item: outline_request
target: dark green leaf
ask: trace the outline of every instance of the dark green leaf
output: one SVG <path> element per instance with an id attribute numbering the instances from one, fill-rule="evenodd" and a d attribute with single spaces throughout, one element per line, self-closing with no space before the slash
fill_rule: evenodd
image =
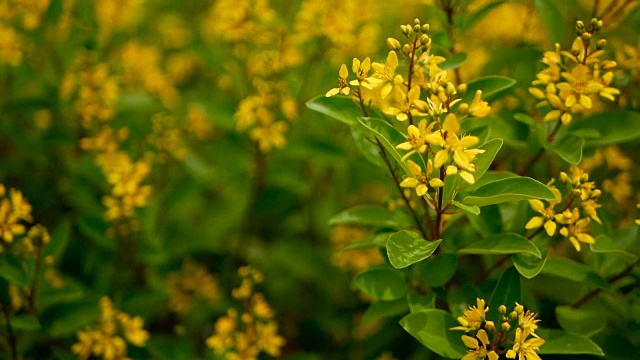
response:
<path id="1" fill-rule="evenodd" d="M 406 316 L 400 321 L 400 325 L 410 334 L 430 350 L 445 358 L 455 358 L 460 359 L 467 351 L 461 339 L 462 334 L 448 329 L 459 325 L 450 314 L 442 310 L 436 309 L 431 309 L 413 313 Z"/>
<path id="2" fill-rule="evenodd" d="M 562 158 L 562 159 L 571 164 L 578 164 L 582 159 L 583 152 L 583 148 L 585 143 L 584 139 L 569 135 L 557 141 L 555 144 L 551 145 L 545 142 L 544 144 L 545 148 L 552 151 Z"/>
<path id="3" fill-rule="evenodd" d="M 428 241 L 424 239 L 417 233 L 404 230 L 391 235 L 387 243 L 387 252 L 391 265 L 398 269 L 404 268 L 423 260 L 431 256 L 442 240 L 432 241 Z"/>
<path id="4" fill-rule="evenodd" d="M 473 99 L 477 90 L 482 90 L 482 99 L 487 100 L 492 96 L 508 89 L 512 87 L 516 84 L 516 80 L 505 76 L 491 75 L 474 79 L 467 84 L 467 90 L 463 97 L 462 96 L 463 101 L 470 103 Z"/>
<path id="5" fill-rule="evenodd" d="M 405 214 L 399 211 L 392 211 L 382 206 L 370 205 L 360 205 L 340 212 L 329 220 L 329 225 L 348 224 L 355 224 L 385 227 L 399 228 L 409 226 L 412 224 Z"/>
<path id="6" fill-rule="evenodd" d="M 471 195 L 464 198 L 461 202 L 467 205 L 472 205 L 483 206 L 505 202 L 533 199 L 537 199 L 550 200 L 555 199 L 555 195 L 548 187 L 536 180 L 526 177 L 511 177 L 504 179 L 495 181 L 484 185 L 475 190 Z"/>
<path id="7" fill-rule="evenodd" d="M 587 282 L 604 288 L 608 287 L 608 283 L 601 277 L 590 269 L 588 266 L 567 258 L 556 257 L 548 259 L 542 271 L 543 274 L 552 275 L 582 283 Z"/>
<path id="8" fill-rule="evenodd" d="M 539 354 L 588 354 L 604 356 L 605 354 L 599 346 L 586 336 L 560 330 L 550 329 L 537 329 L 536 334 L 546 342 L 540 348 Z"/>
<path id="9" fill-rule="evenodd" d="M 504 305 L 509 308 L 515 305 L 515 302 L 521 303 L 521 280 L 520 275 L 514 267 L 510 267 L 504 272 L 493 291 L 488 304 L 489 310 L 488 317 L 497 323 L 500 318 L 499 307 L 500 305 Z"/>
<path id="10" fill-rule="evenodd" d="M 493 235 L 487 238 L 477 241 L 462 249 L 458 250 L 458 254 L 505 254 L 526 253 L 540 258 L 541 254 L 537 247 L 530 241 L 521 235 L 514 233 L 503 233 L 498 235 Z"/>
<path id="11" fill-rule="evenodd" d="M 55 260 L 59 260 L 63 254 L 66 248 L 69 241 L 70 235 L 71 226 L 69 221 L 64 221 L 55 228 L 51 235 L 51 241 L 44 249 L 43 255 L 46 256 L 51 255 Z"/>
<path id="12" fill-rule="evenodd" d="M 17 315 L 11 318 L 11 325 L 13 329 L 20 330 L 31 331 L 40 330 L 41 326 L 39 321 L 37 317 L 33 315 L 21 314 L 23 315 Z"/>
<path id="13" fill-rule="evenodd" d="M 385 164 L 381 156 L 379 147 L 376 143 L 376 140 L 370 134 L 370 130 L 367 129 L 359 123 L 358 123 L 350 128 L 351 134 L 355 141 L 357 147 L 366 159 L 373 164 L 384 168 Z"/>
<path id="14" fill-rule="evenodd" d="M 386 247 L 387 242 L 389 238 L 393 233 L 391 232 L 384 232 L 382 233 L 374 234 L 367 237 L 363 239 L 351 242 L 343 248 L 344 251 L 351 250 L 360 250 L 365 249 Z"/>
<path id="15" fill-rule="evenodd" d="M 463 22 L 460 27 L 460 31 L 463 32 L 470 29 L 479 22 L 483 19 L 492 11 L 499 6 L 506 2 L 504 1 L 496 1 L 486 5 L 467 17 Z"/>
<path id="16" fill-rule="evenodd" d="M 405 298 L 400 299 L 391 301 L 379 301 L 371 304 L 364 313 L 362 321 L 366 325 L 378 320 L 388 317 L 400 315 L 405 314 L 409 311 L 409 307 Z"/>
<path id="17" fill-rule="evenodd" d="M 0 276 L 4 278 L 11 283 L 18 286 L 23 287 L 30 285 L 30 281 L 29 276 L 23 265 L 17 257 L 12 254 L 6 254 L 0 258 Z"/>
<path id="18" fill-rule="evenodd" d="M 379 267 L 370 269 L 355 276 L 351 286 L 379 300 L 389 301 L 404 298 L 407 291 L 406 281 L 402 273 L 396 270 L 386 267 Z"/>
<path id="19" fill-rule="evenodd" d="M 419 275 L 420 280 L 421 280 L 431 287 L 438 287 L 444 285 L 452 278 L 455 273 L 457 265 L 457 258 L 454 254 L 446 253 L 432 256 L 425 260 L 415 264 L 414 269 Z"/>
<path id="20" fill-rule="evenodd" d="M 623 249 L 620 246 L 614 242 L 612 238 L 603 234 L 601 234 L 595 237 L 595 243 L 590 245 L 591 252 L 601 253 L 605 253 L 618 254 L 633 259 L 637 259 L 638 255 L 634 254 Z"/>
<path id="21" fill-rule="evenodd" d="M 415 292 L 410 292 L 407 296 L 407 302 L 409 306 L 410 312 L 413 313 L 435 308 L 436 295 L 432 293 L 431 295 L 424 296 L 420 295 Z"/>
<path id="22" fill-rule="evenodd" d="M 599 133 L 600 137 L 592 139 L 586 139 L 588 146 L 599 146 L 627 142 L 636 139 L 640 137 L 640 113 L 633 111 L 627 111 L 618 110 L 596 114 L 581 121 L 577 121 L 572 125 L 571 130 L 573 131 L 585 129 L 591 129 Z"/>
<path id="23" fill-rule="evenodd" d="M 606 321 L 602 313 L 587 309 L 577 308 L 577 309 L 570 306 L 556 306 L 556 317 L 558 322 L 564 330 L 584 335 L 585 336 L 593 336 L 605 327 Z"/>
<path id="24" fill-rule="evenodd" d="M 562 42 L 564 35 L 564 29 L 565 23 L 562 14 L 555 4 L 555 1 L 551 0 L 535 0 L 534 5 L 548 33 L 552 43 L 557 43 Z"/>
<path id="25" fill-rule="evenodd" d="M 489 205 L 484 207 L 481 213 L 479 214 L 466 213 L 467 218 L 476 231 L 483 237 L 487 237 L 493 234 L 497 234 L 502 232 L 502 217 L 498 205 Z"/>
<path id="26" fill-rule="evenodd" d="M 455 53 L 447 58 L 446 61 L 442 62 L 439 66 L 442 70 L 445 70 L 459 68 L 465 62 L 467 58 L 467 54 L 463 52 L 458 52 L 460 53 Z"/>
<path id="27" fill-rule="evenodd" d="M 322 95 L 309 100 L 306 104 L 308 108 L 343 122 L 353 127 L 357 122 L 359 117 L 363 115 L 362 111 L 353 101 L 350 97 L 337 96 L 329 97 Z"/>
<path id="28" fill-rule="evenodd" d="M 518 253 L 513 255 L 513 261 L 514 265 L 520 274 L 526 278 L 529 279 L 533 278 L 538 275 L 544 266 L 546 262 L 547 256 L 547 250 L 543 249 L 541 252 L 541 258 L 530 254 L 522 253 Z"/>

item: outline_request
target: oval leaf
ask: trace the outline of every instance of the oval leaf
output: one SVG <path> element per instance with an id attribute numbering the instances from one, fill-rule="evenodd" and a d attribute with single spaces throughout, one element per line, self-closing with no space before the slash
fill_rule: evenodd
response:
<path id="1" fill-rule="evenodd" d="M 564 36 L 564 20 L 560 11 L 555 5 L 555 1 L 547 0 L 535 0 L 534 5 L 546 29 L 549 36 L 553 43 L 561 42 Z"/>
<path id="2" fill-rule="evenodd" d="M 443 70 L 445 70 L 458 68 L 465 62 L 467 58 L 467 54 L 463 52 L 459 52 L 453 54 L 446 59 L 447 60 L 438 65 Z"/>
<path id="3" fill-rule="evenodd" d="M 515 305 L 515 302 L 521 302 L 521 279 L 519 273 L 514 267 L 510 267 L 504 272 L 493 291 L 488 304 L 489 308 L 488 317 L 498 323 L 501 317 L 499 310 L 499 305 L 504 305 L 508 308 Z"/>
<path id="4" fill-rule="evenodd" d="M 350 97 L 337 96 L 329 97 L 322 95 L 309 100 L 305 105 L 310 109 L 331 117 L 352 126 L 356 125 L 358 117 L 362 116 L 362 111 L 353 101 Z"/>
<path id="5" fill-rule="evenodd" d="M 454 275 L 457 267 L 457 257 L 453 254 L 446 253 L 431 257 L 415 265 L 414 270 L 419 274 L 419 278 L 431 287 L 438 287 L 447 283 Z"/>
<path id="6" fill-rule="evenodd" d="M 551 200 L 555 199 L 555 195 L 548 187 L 536 180 L 526 177 L 511 177 L 504 179 L 495 181 L 484 185 L 475 190 L 471 195 L 464 198 L 461 202 L 467 205 L 476 205 L 481 207 L 488 205 L 520 200 L 537 199 Z"/>
<path id="7" fill-rule="evenodd" d="M 582 159 L 585 140 L 581 138 L 573 136 L 566 136 L 553 145 L 548 145 L 548 143 L 544 142 L 543 143 L 547 149 L 552 151 L 562 158 L 565 161 L 571 164 L 578 164 Z"/>
<path id="8" fill-rule="evenodd" d="M 470 245 L 462 249 L 458 250 L 458 254 L 507 254 L 524 253 L 532 255 L 538 258 L 541 258 L 541 254 L 537 247 L 530 241 L 521 235 L 514 233 L 505 233 L 497 235 L 491 236 L 481 240 L 477 241 Z"/>
<path id="9" fill-rule="evenodd" d="M 516 80 L 505 76 L 491 75 L 478 78 L 469 82 L 467 85 L 467 90 L 462 98 L 464 102 L 471 102 L 473 99 L 477 90 L 483 90 L 482 99 L 485 100 L 496 94 L 506 90 L 512 87 L 516 84 Z"/>
<path id="10" fill-rule="evenodd" d="M 536 334 L 546 342 L 540 348 L 539 354 L 588 354 L 604 356 L 604 353 L 600 347 L 590 339 L 587 337 L 582 335 L 555 329 L 537 329 Z"/>
<path id="11" fill-rule="evenodd" d="M 573 131 L 584 129 L 591 129 L 599 133 L 600 137 L 591 139 L 587 139 L 587 146 L 595 146 L 608 145 L 630 141 L 640 137 L 640 113 L 632 111 L 611 111 L 597 114 L 576 123 L 571 129 Z"/>
<path id="12" fill-rule="evenodd" d="M 609 286 L 606 280 L 605 280 L 597 274 L 586 265 L 582 264 L 570 259 L 566 258 L 555 257 L 555 258 L 548 259 L 542 271 L 543 274 L 556 276 L 577 282 L 586 282 L 605 288 Z"/>
<path id="13" fill-rule="evenodd" d="M 371 205 L 361 205 L 342 211 L 329 220 L 329 225 L 346 224 L 356 224 L 397 228 L 409 226 L 411 222 L 403 212 L 393 211 L 381 206 Z"/>
<path id="14" fill-rule="evenodd" d="M 546 249 L 542 251 L 542 256 L 538 257 L 530 254 L 522 253 L 518 253 L 514 254 L 513 259 L 514 265 L 520 274 L 526 278 L 531 279 L 538 275 L 544 266 L 546 262 L 547 257 L 547 253 Z"/>
<path id="15" fill-rule="evenodd" d="M 391 301 L 380 301 L 373 303 L 368 307 L 363 316 L 362 320 L 364 325 L 370 324 L 372 322 L 388 317 L 400 315 L 405 314 L 409 311 L 409 307 L 406 299 L 402 298 L 397 300 Z"/>
<path id="16" fill-rule="evenodd" d="M 467 351 L 460 337 L 462 335 L 448 329 L 459 325 L 450 314 L 442 310 L 436 309 L 431 309 L 413 313 L 406 316 L 400 321 L 400 325 L 410 334 L 433 352 L 445 358 L 455 358 L 460 359 Z"/>
<path id="17" fill-rule="evenodd" d="M 442 240 L 432 241 L 428 241 L 422 238 L 419 234 L 408 231 L 400 231 L 390 236 L 389 240 L 387 242 L 387 252 L 391 265 L 398 269 L 404 268 L 423 260 L 431 256 Z"/>
<path id="18" fill-rule="evenodd" d="M 385 247 L 388 240 L 392 232 L 384 232 L 369 236 L 361 240 L 354 241 L 350 243 L 343 248 L 343 251 L 354 250 L 360 250 L 365 249 Z"/>
<path id="19" fill-rule="evenodd" d="M 354 279 L 351 286 L 379 300 L 389 301 L 402 298 L 406 295 L 407 289 L 405 282 L 405 279 L 402 273 L 387 267 L 377 267 L 358 274 Z"/>
<path id="20" fill-rule="evenodd" d="M 355 141 L 356 146 L 366 159 L 373 164 L 377 166 L 384 167 L 385 165 L 380 153 L 380 149 L 373 138 L 369 136 L 370 131 L 360 124 L 358 123 L 357 125 L 350 128 L 351 134 Z"/>
<path id="21" fill-rule="evenodd" d="M 605 327 L 606 321 L 604 317 L 601 313 L 591 310 L 579 308 L 577 309 L 570 306 L 556 306 L 556 317 L 559 324 L 564 330 L 588 336 L 593 336 Z"/>

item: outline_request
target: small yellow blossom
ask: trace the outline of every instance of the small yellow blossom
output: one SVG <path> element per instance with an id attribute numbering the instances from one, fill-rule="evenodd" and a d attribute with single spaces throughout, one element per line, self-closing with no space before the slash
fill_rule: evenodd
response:
<path id="1" fill-rule="evenodd" d="M 487 102 L 481 99 L 482 93 L 481 89 L 477 91 L 469 107 L 469 112 L 470 116 L 480 118 L 484 117 L 490 113 L 491 109 Z"/>
<path id="2" fill-rule="evenodd" d="M 482 329 L 477 332 L 476 337 L 472 337 L 467 335 L 462 335 L 462 339 L 465 345 L 470 349 L 467 354 L 462 357 L 462 360 L 479 360 L 487 358 L 490 360 L 498 360 L 499 356 L 496 352 L 492 350 L 488 351 L 488 345 L 490 344 L 488 336 L 484 329 Z"/>
<path id="3" fill-rule="evenodd" d="M 485 307 L 485 303 L 484 299 L 477 298 L 476 306 L 470 306 L 469 309 L 465 310 L 462 316 L 457 318 L 458 322 L 462 325 L 450 329 L 453 330 L 463 330 L 467 332 L 474 330 L 478 330 L 486 320 L 486 314 L 489 310 L 489 308 Z"/>
<path id="4" fill-rule="evenodd" d="M 348 75 L 347 65 L 343 63 L 339 71 L 338 87 L 330 90 L 326 93 L 326 97 L 330 97 L 339 94 L 345 95 L 349 95 L 350 89 L 347 79 Z"/>
<path id="5" fill-rule="evenodd" d="M 524 331 L 520 328 L 517 328 L 513 348 L 507 351 L 506 358 L 515 359 L 517 355 L 519 360 L 539 360 L 541 359 L 537 353 L 539 347 L 545 343 L 544 340 L 534 335 L 531 331 L 526 329 Z M 533 335 L 534 336 L 528 339 L 529 335 Z"/>

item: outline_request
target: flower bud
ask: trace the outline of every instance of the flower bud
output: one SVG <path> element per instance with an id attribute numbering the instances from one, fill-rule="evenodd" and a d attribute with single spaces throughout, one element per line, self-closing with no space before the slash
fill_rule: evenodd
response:
<path id="1" fill-rule="evenodd" d="M 581 35 L 581 39 L 585 42 L 589 42 L 591 38 L 592 35 L 590 33 L 586 32 L 585 32 Z"/>
<path id="2" fill-rule="evenodd" d="M 510 324 L 507 322 L 503 322 L 501 325 L 502 330 L 504 331 L 508 331 L 510 328 Z"/>
<path id="3" fill-rule="evenodd" d="M 577 20 L 579 21 L 576 21 L 576 30 L 581 31 L 579 30 L 584 30 L 585 26 L 583 22 L 581 20 Z"/>
<path id="4" fill-rule="evenodd" d="M 447 82 L 445 89 L 445 93 L 449 96 L 456 94 L 456 89 L 452 82 Z"/>
<path id="5" fill-rule="evenodd" d="M 426 24 L 422 25 L 422 32 L 425 33 L 429 32 L 430 28 L 430 25 L 429 24 Z"/>
<path id="6" fill-rule="evenodd" d="M 417 18 L 415 18 L 414 21 L 414 25 L 420 25 L 420 20 Z"/>
<path id="7" fill-rule="evenodd" d="M 506 306 L 504 305 L 500 305 L 498 309 L 500 314 L 504 315 L 506 312 Z"/>
<path id="8" fill-rule="evenodd" d="M 420 40 L 420 44 L 425 45 L 429 43 L 430 39 L 428 35 L 424 34 L 423 33 L 420 37 L 419 42 Z"/>
<path id="9" fill-rule="evenodd" d="M 603 25 L 603 21 L 601 20 L 599 20 L 594 28 L 595 28 L 596 31 L 600 31 L 602 29 Z"/>
<path id="10" fill-rule="evenodd" d="M 523 313 L 524 309 L 523 305 L 520 304 L 516 302 L 516 304 L 515 309 L 516 313 L 520 314 Z"/>
<path id="11" fill-rule="evenodd" d="M 408 44 L 404 44 L 402 48 L 402 52 L 403 52 L 407 54 L 411 53 L 411 46 Z"/>
<path id="12" fill-rule="evenodd" d="M 493 321 L 486 321 L 485 326 L 486 329 L 495 332 L 496 330 L 495 325 Z"/>
<path id="13" fill-rule="evenodd" d="M 606 45 L 606 39 L 601 39 L 597 42 L 596 46 L 598 50 L 604 49 Z"/>
<path id="14" fill-rule="evenodd" d="M 464 102 L 462 102 L 458 107 L 458 114 L 462 116 L 467 115 L 469 111 L 469 104 Z"/>
<path id="15" fill-rule="evenodd" d="M 599 21 L 595 18 L 592 18 L 591 21 L 591 25 L 594 29 L 597 26 L 598 22 Z"/>
<path id="16" fill-rule="evenodd" d="M 388 39 L 387 37 L 387 45 L 391 51 L 392 50 L 397 51 L 401 49 L 401 45 L 399 41 L 397 39 L 389 37 Z"/>
<path id="17" fill-rule="evenodd" d="M 514 319 L 518 317 L 518 313 L 517 315 L 516 311 L 512 311 L 509 315 L 509 316 L 510 319 Z"/>
<path id="18" fill-rule="evenodd" d="M 406 25 L 402 25 L 400 26 L 402 34 L 406 36 L 408 35 L 408 29 Z"/>
<path id="19" fill-rule="evenodd" d="M 421 32 L 421 26 L 419 24 L 415 24 L 413 28 L 414 32 L 418 33 Z"/>

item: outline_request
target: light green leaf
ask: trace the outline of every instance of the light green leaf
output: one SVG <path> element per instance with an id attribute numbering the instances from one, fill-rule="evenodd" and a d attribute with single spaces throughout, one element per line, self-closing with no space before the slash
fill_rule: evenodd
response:
<path id="1" fill-rule="evenodd" d="M 384 168 L 385 164 L 381 156 L 379 147 L 376 143 L 375 139 L 370 135 L 370 130 L 365 128 L 359 122 L 350 128 L 351 134 L 355 141 L 356 146 L 367 160 L 373 164 Z"/>
<path id="2" fill-rule="evenodd" d="M 368 307 L 363 316 L 362 320 L 365 325 L 369 324 L 373 322 L 384 318 L 389 317 L 405 314 L 409 311 L 409 307 L 405 298 L 400 299 L 391 301 L 380 301 L 373 303 Z"/>
<path id="3" fill-rule="evenodd" d="M 580 308 L 577 309 L 570 306 L 558 306 L 555 308 L 557 321 L 564 330 L 584 335 L 589 337 L 594 335 L 604 328 L 606 321 L 604 317 L 601 313 L 591 310 Z"/>
<path id="4" fill-rule="evenodd" d="M 501 315 L 499 312 L 499 306 L 504 304 L 508 308 L 515 305 L 515 301 L 521 303 L 521 280 L 520 275 L 514 267 L 510 267 L 504 272 L 493 291 L 488 304 L 489 309 L 488 318 L 493 319 L 495 323 L 499 323 Z"/>
<path id="5" fill-rule="evenodd" d="M 543 249 L 541 252 L 541 258 L 530 254 L 522 253 L 517 253 L 513 255 L 513 261 L 514 265 L 520 274 L 526 278 L 531 279 L 538 275 L 544 266 L 546 262 L 547 256 L 547 250 Z"/>
<path id="6" fill-rule="evenodd" d="M 555 4 L 555 1 L 549 0 L 535 0 L 534 5 L 548 33 L 552 43 L 558 43 L 562 41 L 564 37 L 564 27 L 565 23 L 562 14 Z"/>
<path id="7" fill-rule="evenodd" d="M 399 211 L 392 211 L 382 206 L 370 205 L 360 205 L 340 212 L 329 220 L 329 225 L 348 224 L 355 224 L 385 227 L 401 228 L 409 226 L 412 224 L 405 214 Z"/>
<path id="8" fill-rule="evenodd" d="M 463 204 L 455 200 L 452 200 L 451 203 L 456 207 L 468 213 L 475 215 L 479 215 L 481 212 L 479 207 L 474 205 L 471 206 Z"/>
<path id="9" fill-rule="evenodd" d="M 467 54 L 463 52 L 459 52 L 447 57 L 446 61 L 443 62 L 439 64 L 439 67 L 443 70 L 453 69 L 458 68 L 465 62 L 467 58 Z"/>
<path id="10" fill-rule="evenodd" d="M 591 270 L 588 266 L 567 258 L 561 257 L 557 257 L 548 259 L 542 271 L 543 274 L 556 276 L 577 282 L 583 283 L 587 282 L 604 288 L 608 287 L 607 281 Z"/>
<path id="11" fill-rule="evenodd" d="M 585 140 L 581 138 L 569 135 L 562 138 L 552 145 L 546 142 L 543 142 L 543 146 L 547 149 L 555 153 L 568 163 L 573 164 L 578 164 L 581 160 L 583 155 L 583 151 Z"/>
<path id="12" fill-rule="evenodd" d="M 382 233 L 374 234 L 367 237 L 361 240 L 354 241 L 350 243 L 343 248 L 343 251 L 354 250 L 358 250 L 374 248 L 386 247 L 386 244 L 390 236 L 395 233 L 391 232 L 384 232 Z"/>
<path id="13" fill-rule="evenodd" d="M 619 245 L 614 242 L 612 238 L 604 234 L 601 234 L 595 237 L 595 244 L 590 244 L 590 248 L 592 252 L 601 253 L 609 253 L 622 255 L 629 258 L 633 259 L 637 259 L 638 255 L 634 254 L 623 249 Z"/>
<path id="14" fill-rule="evenodd" d="M 431 309 L 413 313 L 406 316 L 400 321 L 400 325 L 410 334 L 433 352 L 445 358 L 462 358 L 467 350 L 461 339 L 462 333 L 449 330 L 451 328 L 459 325 L 450 314 L 442 310 L 436 309 Z"/>
<path id="15" fill-rule="evenodd" d="M 398 130 L 384 120 L 371 118 L 359 118 L 360 123 L 366 128 L 371 131 L 373 135 L 377 138 L 385 149 L 402 168 L 406 175 L 413 176 L 405 162 L 401 159 L 404 154 L 400 154 L 396 148 L 397 145 L 406 141 L 405 136 Z M 416 153 L 407 158 L 418 164 L 425 171 L 426 167 L 424 160 L 419 154 Z"/>
<path id="16" fill-rule="evenodd" d="M 321 95 L 309 100 L 305 105 L 310 109 L 331 117 L 352 126 L 356 125 L 358 117 L 363 115 L 362 111 L 353 101 L 350 97 L 336 96 L 328 97 Z"/>
<path id="17" fill-rule="evenodd" d="M 627 142 L 636 139 L 640 137 L 640 113 L 633 111 L 625 111 L 617 110 L 596 114 L 586 119 L 576 122 L 571 128 L 572 131 L 583 131 L 583 129 L 591 129 L 599 133 L 601 137 L 586 139 L 587 146 L 599 146 Z"/>
<path id="18" fill-rule="evenodd" d="M 482 99 L 487 100 L 492 96 L 508 89 L 512 87 L 516 84 L 516 80 L 505 76 L 491 75 L 489 76 L 479 77 L 467 83 L 467 90 L 462 98 L 464 102 L 470 103 L 473 99 L 477 90 L 482 90 Z"/>
<path id="19" fill-rule="evenodd" d="M 402 273 L 396 270 L 386 267 L 379 267 L 367 270 L 356 275 L 352 283 L 353 287 L 379 300 L 387 301 L 399 299 L 404 297 L 407 291 L 406 281 Z"/>
<path id="20" fill-rule="evenodd" d="M 526 253 L 541 258 L 541 254 L 537 247 L 530 241 L 521 235 L 514 233 L 504 233 L 497 235 L 493 235 L 487 238 L 475 242 L 465 248 L 458 250 L 458 254 L 505 254 Z"/>
<path id="21" fill-rule="evenodd" d="M 495 181 L 484 185 L 475 190 L 471 195 L 464 198 L 461 202 L 467 205 L 472 205 L 483 206 L 505 202 L 533 199 L 551 200 L 555 199 L 555 195 L 548 187 L 536 180 L 526 177 L 512 177 Z"/>
<path id="22" fill-rule="evenodd" d="M 432 293 L 432 294 L 426 296 L 417 294 L 416 292 L 410 292 L 407 296 L 407 302 L 411 313 L 419 312 L 430 309 L 435 309 L 435 305 L 436 295 Z"/>
<path id="23" fill-rule="evenodd" d="M 599 346 L 586 336 L 560 330 L 550 329 L 537 329 L 536 334 L 546 342 L 540 348 L 539 354 L 588 354 L 604 356 L 605 354 Z"/>
<path id="24" fill-rule="evenodd" d="M 425 260 L 415 264 L 414 269 L 418 274 L 420 280 L 421 280 L 431 287 L 438 287 L 444 285 L 452 278 L 455 273 L 457 265 L 457 256 L 449 253 L 445 253 L 430 257 Z"/>
<path id="25" fill-rule="evenodd" d="M 37 317 L 33 315 L 24 314 L 20 315 L 17 315 L 11 318 L 11 325 L 13 329 L 20 330 L 31 331 L 40 330 L 41 326 L 39 321 Z"/>
<path id="26" fill-rule="evenodd" d="M 396 233 L 390 236 L 387 242 L 387 252 L 391 265 L 398 269 L 404 268 L 423 260 L 432 255 L 442 240 L 432 241 L 428 241 L 424 239 L 418 234 L 414 232 L 404 230 Z"/>

